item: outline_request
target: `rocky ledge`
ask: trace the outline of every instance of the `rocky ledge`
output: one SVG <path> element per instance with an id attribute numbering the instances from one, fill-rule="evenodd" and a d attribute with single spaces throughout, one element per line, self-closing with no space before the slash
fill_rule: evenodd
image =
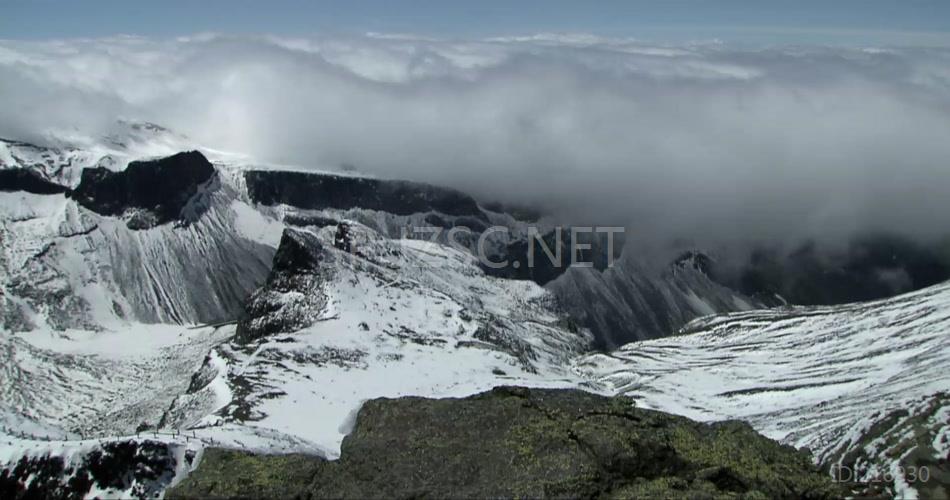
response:
<path id="1" fill-rule="evenodd" d="M 383 211 L 398 215 L 405 215 L 434 211 L 453 216 L 471 216 L 484 221 L 487 217 L 473 198 L 459 191 L 415 182 L 344 176 L 319 173 L 284 171 L 247 171 L 245 177 L 249 196 L 254 202 L 266 205 L 285 204 L 304 209 L 331 209 L 346 210 L 356 208 Z"/>
<path id="2" fill-rule="evenodd" d="M 207 449 L 197 469 L 166 494 L 166 498 L 236 498 L 503 497 L 746 498 L 833 498 L 847 493 L 814 467 L 808 454 L 758 435 L 748 424 L 733 421 L 706 425 L 666 413 L 636 408 L 631 399 L 606 397 L 575 390 L 534 389 L 504 387 L 462 399 L 429 399 L 413 397 L 368 400 L 358 414 L 353 431 L 343 441 L 340 459 L 332 461 L 301 455 L 266 456 L 219 449 Z"/>

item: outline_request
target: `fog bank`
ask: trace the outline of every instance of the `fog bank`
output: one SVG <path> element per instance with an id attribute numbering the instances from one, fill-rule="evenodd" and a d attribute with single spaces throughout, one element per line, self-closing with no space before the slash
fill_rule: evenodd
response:
<path id="1" fill-rule="evenodd" d="M 262 160 L 325 168 L 346 165 L 374 174 L 449 185 L 508 202 L 545 204 L 563 209 L 571 219 L 628 225 L 630 241 L 656 242 L 682 238 L 708 245 L 753 241 L 841 240 L 866 231 L 889 231 L 925 239 L 947 232 L 950 208 L 950 51 L 944 49 L 734 48 L 715 43 L 663 46 L 587 36 L 545 35 L 469 41 L 420 39 L 409 36 L 297 39 L 205 35 L 171 40 L 133 38 L 32 42 L 0 41 L 0 136 L 43 142 L 52 133 L 105 130 L 119 117 L 160 123 L 211 147 L 247 153 Z"/>

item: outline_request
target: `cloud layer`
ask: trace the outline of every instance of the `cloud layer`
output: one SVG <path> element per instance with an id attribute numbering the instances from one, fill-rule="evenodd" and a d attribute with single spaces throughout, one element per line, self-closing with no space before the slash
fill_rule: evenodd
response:
<path id="1" fill-rule="evenodd" d="M 924 238 L 948 232 L 950 206 L 950 49 L 732 48 L 715 43 L 665 46 L 587 36 L 545 35 L 474 41 L 433 40 L 404 36 L 316 39 L 207 36 L 168 40 L 128 38 L 31 43 L 0 41 L 0 135 L 39 141 L 49 129 L 105 130 L 118 117 L 148 120 L 173 128 L 208 146 L 247 153 L 263 160 L 322 167 L 349 164 L 366 172 L 451 185 L 505 201 L 554 204 L 580 219 L 629 225 L 632 240 L 655 241 L 686 237 L 701 243 L 799 240 L 806 237 L 840 238 L 868 230 L 890 230 Z"/>

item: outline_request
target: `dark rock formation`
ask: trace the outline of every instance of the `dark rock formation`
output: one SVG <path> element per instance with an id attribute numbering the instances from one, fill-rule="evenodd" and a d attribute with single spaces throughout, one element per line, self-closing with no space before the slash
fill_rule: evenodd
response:
<path id="1" fill-rule="evenodd" d="M 99 214 L 109 216 L 132 215 L 127 224 L 133 229 L 143 229 L 182 219 L 184 210 L 203 183 L 209 181 L 215 174 L 214 166 L 199 152 L 190 151 L 155 160 L 130 162 L 124 171 L 114 172 L 102 167 L 83 170 L 79 186 L 68 194 L 81 205 Z"/>
<path id="2" fill-rule="evenodd" d="M 696 250 L 691 250 L 682 253 L 676 258 L 672 264 L 672 268 L 691 269 L 701 272 L 711 278 L 715 278 L 715 261 L 711 257 L 704 253 Z"/>
<path id="3" fill-rule="evenodd" d="M 207 450 L 196 471 L 169 492 L 165 498 L 374 498 L 504 498 L 515 497 L 722 498 L 835 498 L 845 493 L 814 467 L 807 453 L 777 443 L 754 432 L 747 424 L 736 422 L 704 424 L 660 412 L 636 409 L 630 399 L 605 397 L 574 390 L 544 390 L 507 387 L 462 399 L 428 399 L 413 397 L 369 400 L 360 411 L 353 432 L 343 441 L 341 458 L 335 462 L 301 455 L 256 456 L 237 451 Z"/>
<path id="4" fill-rule="evenodd" d="M 398 215 L 405 215 L 435 211 L 450 215 L 469 215 L 485 221 L 485 216 L 474 199 L 462 192 L 421 183 L 333 175 L 329 174 L 280 171 L 247 171 L 245 177 L 249 196 L 254 202 L 266 205 L 285 204 L 304 209 L 336 209 L 345 210 L 355 208 L 383 211 Z"/>
<path id="5" fill-rule="evenodd" d="M 246 316 L 238 322 L 235 341 L 246 343 L 269 335 L 294 331 L 312 324 L 323 310 L 326 300 L 321 288 L 328 271 L 323 263 L 332 257 L 315 236 L 307 232 L 288 229 L 283 232 L 273 263 L 271 271 L 264 285 L 250 296 L 246 305 Z"/>
<path id="6" fill-rule="evenodd" d="M 334 246 L 339 249 L 348 253 L 352 252 L 352 244 L 349 225 L 346 223 L 339 223 L 334 236 Z"/>
<path id="7" fill-rule="evenodd" d="M 170 483 L 175 471 L 176 459 L 166 444 L 146 440 L 141 442 L 124 441 L 107 443 L 81 456 L 65 456 L 49 454 L 24 457 L 0 469 L 0 498 L 10 499 L 50 498 L 77 499 L 86 498 L 89 493 L 109 489 L 137 498 L 154 498 Z"/>
<path id="8" fill-rule="evenodd" d="M 7 169 L 0 169 L 0 191 L 21 191 L 43 195 L 65 193 L 67 188 L 58 184 L 49 181 L 33 170 L 20 168 L 11 168 Z"/>

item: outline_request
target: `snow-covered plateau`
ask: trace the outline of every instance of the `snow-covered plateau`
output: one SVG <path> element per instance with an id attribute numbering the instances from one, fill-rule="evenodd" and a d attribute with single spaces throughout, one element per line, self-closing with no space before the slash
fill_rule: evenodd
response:
<path id="1" fill-rule="evenodd" d="M 479 228 L 504 226 L 510 239 L 525 235 L 527 223 L 509 214 L 488 209 L 461 192 L 415 183 L 259 164 L 237 155 L 200 148 L 154 124 L 122 123 L 117 134 L 96 141 L 73 139 L 51 147 L 0 141 L 0 171 L 27 173 L 0 178 L 0 327 L 0 460 L 5 476 L 31 482 L 61 476 L 79 496 L 154 496 L 187 475 L 208 445 L 272 453 L 300 452 L 335 458 L 363 400 L 386 396 L 462 397 L 498 386 L 569 387 L 634 397 L 639 405 L 706 421 L 741 418 L 770 438 L 811 450 L 818 465 L 853 469 L 856 479 L 869 482 L 885 476 L 894 492 L 911 497 L 933 485 L 894 472 L 927 466 L 933 482 L 946 481 L 950 425 L 950 285 L 943 284 L 882 301 L 826 307 L 750 310 L 759 304 L 710 280 L 700 270 L 685 266 L 658 277 L 644 276 L 629 255 L 613 269 L 556 269 L 549 284 L 489 274 L 473 255 Z M 431 225 L 477 228 L 468 247 L 403 237 L 405 227 Z M 608 354 L 591 354 L 591 346 L 604 344 L 603 331 L 618 323 L 630 324 L 632 338 L 648 338 L 698 317 L 673 337 L 634 342 Z M 597 312 L 626 311 L 628 320 L 591 320 Z M 491 239 L 488 246 L 500 253 L 513 248 L 510 240 Z M 116 465 L 120 458 L 149 473 L 135 475 Z M 348 246 L 338 245 L 342 224 L 347 226 Z M 171 184 L 155 179 L 156 171 L 177 179 Z"/>

